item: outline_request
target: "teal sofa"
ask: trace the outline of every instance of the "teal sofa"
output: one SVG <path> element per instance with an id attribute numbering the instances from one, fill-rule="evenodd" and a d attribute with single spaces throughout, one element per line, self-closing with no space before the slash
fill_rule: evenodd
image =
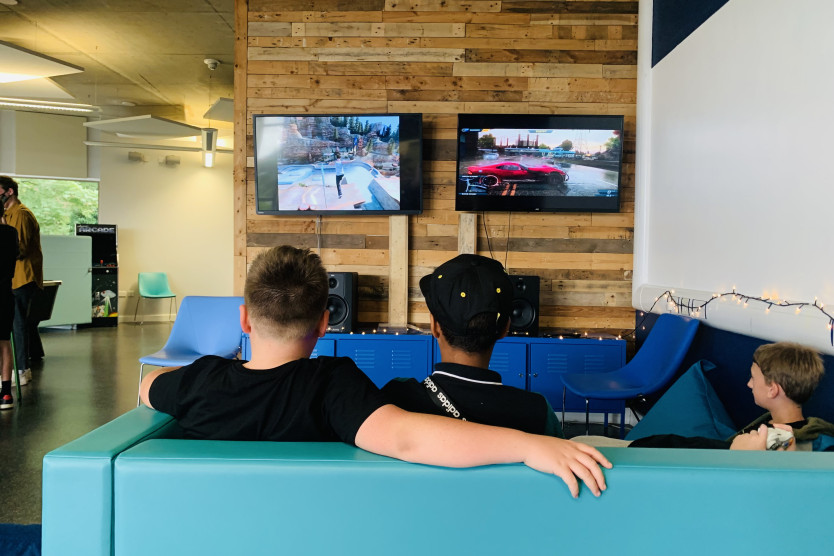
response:
<path id="1" fill-rule="evenodd" d="M 372 454 L 340 443 L 286 443 L 177 440 L 174 420 L 142 406 L 45 456 L 43 470 L 43 552 L 44 556 L 293 555 L 378 555 L 675 554 L 780 554 L 828 554 L 834 544 L 830 501 L 834 499 L 834 457 L 825 453 L 747 453 L 705 450 L 603 449 L 615 467 L 606 473 L 609 489 L 598 499 L 583 488 L 579 499 L 572 499 L 562 481 L 517 464 L 458 470 L 411 464 Z"/>

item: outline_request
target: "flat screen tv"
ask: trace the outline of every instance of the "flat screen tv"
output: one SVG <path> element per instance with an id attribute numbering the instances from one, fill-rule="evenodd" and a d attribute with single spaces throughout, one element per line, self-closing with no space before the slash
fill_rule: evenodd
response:
<path id="1" fill-rule="evenodd" d="M 602 115 L 545 115 L 461 114 L 458 119 L 457 142 L 457 171 L 455 207 L 459 211 L 509 211 L 544 212 L 555 211 L 590 212 L 618 212 L 620 204 L 623 117 Z"/>
<path id="2" fill-rule="evenodd" d="M 256 183 L 256 213 L 261 214 L 285 215 L 336 214 L 414 214 L 422 212 L 422 116 L 418 114 L 383 114 L 267 115 L 255 114 L 253 118 L 254 151 Z"/>

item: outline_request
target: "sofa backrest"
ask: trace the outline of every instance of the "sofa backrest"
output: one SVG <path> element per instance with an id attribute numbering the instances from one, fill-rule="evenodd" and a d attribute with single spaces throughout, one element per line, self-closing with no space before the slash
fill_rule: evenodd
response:
<path id="1" fill-rule="evenodd" d="M 780 513 L 803 516 L 791 522 L 787 542 L 791 553 L 813 554 L 828 550 L 831 540 L 828 502 L 834 494 L 834 470 L 829 453 L 766 453 L 622 448 L 604 449 L 615 468 L 606 472 L 609 488 L 599 499 L 583 489 L 579 499 L 572 499 L 560 479 L 533 471 L 520 464 L 488 466 L 463 470 L 411 464 L 371 454 L 340 443 L 279 443 L 196 441 L 159 439 L 146 441 L 124 452 L 116 459 L 114 479 L 114 555 L 119 556 L 194 554 L 206 555 L 339 554 L 403 555 L 454 554 L 502 555 L 513 554 L 784 554 L 787 545 L 775 541 L 774 525 L 766 523 L 767 508 L 777 506 Z"/>

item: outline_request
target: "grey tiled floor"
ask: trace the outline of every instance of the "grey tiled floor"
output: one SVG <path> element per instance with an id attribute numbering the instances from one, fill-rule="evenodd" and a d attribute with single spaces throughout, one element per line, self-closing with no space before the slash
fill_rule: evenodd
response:
<path id="1" fill-rule="evenodd" d="M 135 407 L 138 383 L 138 358 L 160 349 L 168 337 L 171 327 L 170 323 L 146 323 L 142 325 L 125 324 L 111 328 L 91 328 L 78 330 L 48 329 L 40 331 L 45 353 L 44 359 L 33 364 L 33 381 L 22 388 L 23 400 L 17 400 L 15 409 L 0 412 L 0 523 L 41 523 L 41 473 L 44 454 L 80 436 L 98 426 Z"/>

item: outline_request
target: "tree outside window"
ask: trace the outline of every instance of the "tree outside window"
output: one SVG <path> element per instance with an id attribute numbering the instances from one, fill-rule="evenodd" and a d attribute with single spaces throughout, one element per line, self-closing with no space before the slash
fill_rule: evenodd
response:
<path id="1" fill-rule="evenodd" d="M 98 223 L 99 185 L 97 181 L 83 181 L 56 179 L 28 178 L 15 178 L 20 185 L 20 200 L 36 215 L 42 235 L 75 235 L 75 223 L 94 224 Z"/>

